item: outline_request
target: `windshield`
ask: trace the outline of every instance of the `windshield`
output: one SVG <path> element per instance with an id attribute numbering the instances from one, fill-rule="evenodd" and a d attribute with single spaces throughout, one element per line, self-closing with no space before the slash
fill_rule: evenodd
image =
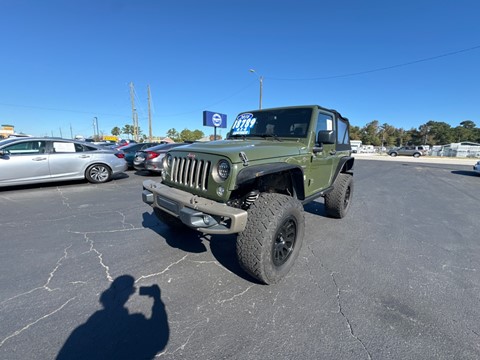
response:
<path id="1" fill-rule="evenodd" d="M 291 138 L 306 137 L 312 113 L 312 108 L 292 108 L 290 109 L 276 109 L 239 114 L 233 124 L 230 133 L 230 138 L 239 137 L 293 137 Z"/>

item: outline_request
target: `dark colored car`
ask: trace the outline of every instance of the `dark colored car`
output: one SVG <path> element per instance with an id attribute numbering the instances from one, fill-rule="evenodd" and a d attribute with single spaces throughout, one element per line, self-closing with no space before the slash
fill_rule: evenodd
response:
<path id="1" fill-rule="evenodd" d="M 142 150 L 158 145 L 158 143 L 152 143 L 148 142 L 146 143 L 133 143 L 120 147 L 119 150 L 123 152 L 125 155 L 125 159 L 128 165 L 129 169 L 133 169 L 133 163 L 135 156 L 136 152 Z"/>
<path id="2" fill-rule="evenodd" d="M 172 143 L 168 144 L 162 144 L 139 151 L 135 155 L 133 163 L 134 168 L 139 171 L 146 170 L 153 173 L 161 174 L 163 167 L 163 159 L 166 153 L 170 150 L 177 147 L 182 146 L 188 145 L 188 143 Z"/>
<path id="3" fill-rule="evenodd" d="M 134 140 L 128 139 L 123 139 L 119 141 L 116 148 L 119 149 L 125 147 L 123 146 L 128 146 L 130 144 L 138 143 Z"/>

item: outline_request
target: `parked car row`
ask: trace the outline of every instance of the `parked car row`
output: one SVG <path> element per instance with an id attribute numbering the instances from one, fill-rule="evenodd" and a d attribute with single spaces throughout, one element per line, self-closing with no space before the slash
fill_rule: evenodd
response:
<path id="1" fill-rule="evenodd" d="M 92 183 L 103 183 L 109 181 L 116 175 L 129 169 L 144 170 L 159 174 L 163 168 L 163 159 L 167 151 L 175 147 L 187 145 L 187 143 L 160 144 L 156 143 L 138 143 L 132 142 L 120 147 L 112 145 L 95 144 L 86 141 L 58 138 L 36 137 L 16 137 L 0 140 L 0 187 L 73 180 L 84 179 Z"/>

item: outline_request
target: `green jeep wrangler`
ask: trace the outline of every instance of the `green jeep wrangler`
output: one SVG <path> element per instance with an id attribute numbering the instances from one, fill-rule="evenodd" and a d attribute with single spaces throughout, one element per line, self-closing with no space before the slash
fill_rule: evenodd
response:
<path id="1" fill-rule="evenodd" d="M 303 205 L 320 197 L 324 197 L 326 213 L 333 218 L 343 218 L 349 209 L 353 191 L 353 171 L 354 159 L 351 155 L 348 120 L 335 111 L 315 105 L 266 109 L 244 112 L 237 116 L 225 140 L 191 144 L 173 149 L 165 157 L 161 183 L 150 180 L 144 182 L 142 200 L 152 206 L 157 217 L 171 227 L 188 227 L 206 234 L 238 234 L 236 248 L 239 263 L 245 271 L 265 284 L 275 283 L 288 273 L 299 253 L 303 241 L 305 224 Z"/>

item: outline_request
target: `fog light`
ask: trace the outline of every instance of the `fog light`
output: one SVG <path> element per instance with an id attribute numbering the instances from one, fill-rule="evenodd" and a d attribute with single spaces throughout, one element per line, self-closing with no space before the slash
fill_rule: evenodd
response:
<path id="1" fill-rule="evenodd" d="M 224 195 L 225 189 L 221 186 L 217 188 L 216 192 L 218 196 L 222 197 Z"/>

